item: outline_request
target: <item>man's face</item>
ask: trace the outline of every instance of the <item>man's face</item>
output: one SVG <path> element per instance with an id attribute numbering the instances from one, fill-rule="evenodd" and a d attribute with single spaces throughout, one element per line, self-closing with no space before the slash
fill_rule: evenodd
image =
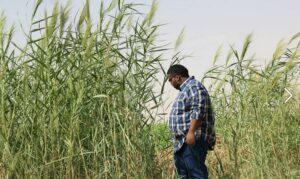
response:
<path id="1" fill-rule="evenodd" d="M 181 76 L 177 75 L 168 74 L 168 80 L 175 89 L 180 90 L 180 86 L 182 83 L 182 81 Z"/>

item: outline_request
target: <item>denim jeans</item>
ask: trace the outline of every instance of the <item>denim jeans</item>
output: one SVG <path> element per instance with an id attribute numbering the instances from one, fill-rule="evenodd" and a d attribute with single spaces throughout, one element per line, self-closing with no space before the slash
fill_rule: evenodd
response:
<path id="1" fill-rule="evenodd" d="M 180 150 L 175 153 L 174 154 L 175 165 L 177 170 L 178 175 L 183 179 L 207 179 L 208 177 L 208 173 L 207 168 L 205 165 L 205 161 L 207 153 L 208 147 L 207 143 L 202 139 L 196 139 L 195 145 L 191 146 L 190 146 L 185 143 L 184 144 Z"/>

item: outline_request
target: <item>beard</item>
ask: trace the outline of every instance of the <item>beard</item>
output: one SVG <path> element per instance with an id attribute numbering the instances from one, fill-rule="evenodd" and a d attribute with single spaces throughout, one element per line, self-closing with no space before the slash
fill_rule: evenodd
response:
<path id="1" fill-rule="evenodd" d="M 178 90 L 180 90 L 180 85 L 174 85 L 173 87 Z"/>

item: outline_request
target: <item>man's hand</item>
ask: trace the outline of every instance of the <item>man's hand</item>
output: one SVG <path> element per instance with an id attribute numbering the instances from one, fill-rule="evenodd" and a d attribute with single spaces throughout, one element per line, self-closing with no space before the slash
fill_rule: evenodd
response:
<path id="1" fill-rule="evenodd" d="M 191 124 L 188 132 L 186 136 L 186 142 L 185 140 L 186 144 L 187 144 L 191 146 L 195 144 L 195 131 L 200 125 L 200 120 L 198 120 L 192 119 L 191 122 Z"/>
<path id="2" fill-rule="evenodd" d="M 194 132 L 188 132 L 186 136 L 186 141 L 185 139 L 186 144 L 190 145 L 191 146 L 195 144 L 195 136 Z"/>

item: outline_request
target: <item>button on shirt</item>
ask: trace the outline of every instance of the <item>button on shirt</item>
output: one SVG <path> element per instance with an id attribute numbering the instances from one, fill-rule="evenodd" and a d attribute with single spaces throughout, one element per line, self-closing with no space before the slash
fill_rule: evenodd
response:
<path id="1" fill-rule="evenodd" d="M 178 95 L 173 104 L 169 119 L 169 125 L 171 132 L 172 136 L 172 140 L 174 143 L 174 152 L 178 151 L 181 148 L 185 141 L 185 136 L 189 129 L 191 123 L 191 119 L 200 120 L 201 124 L 195 133 L 196 140 L 202 138 L 208 143 L 209 149 L 212 149 L 215 144 L 214 118 L 214 115 L 209 95 L 206 89 L 201 82 L 195 80 L 194 76 L 187 79 L 180 87 L 180 91 Z"/>

